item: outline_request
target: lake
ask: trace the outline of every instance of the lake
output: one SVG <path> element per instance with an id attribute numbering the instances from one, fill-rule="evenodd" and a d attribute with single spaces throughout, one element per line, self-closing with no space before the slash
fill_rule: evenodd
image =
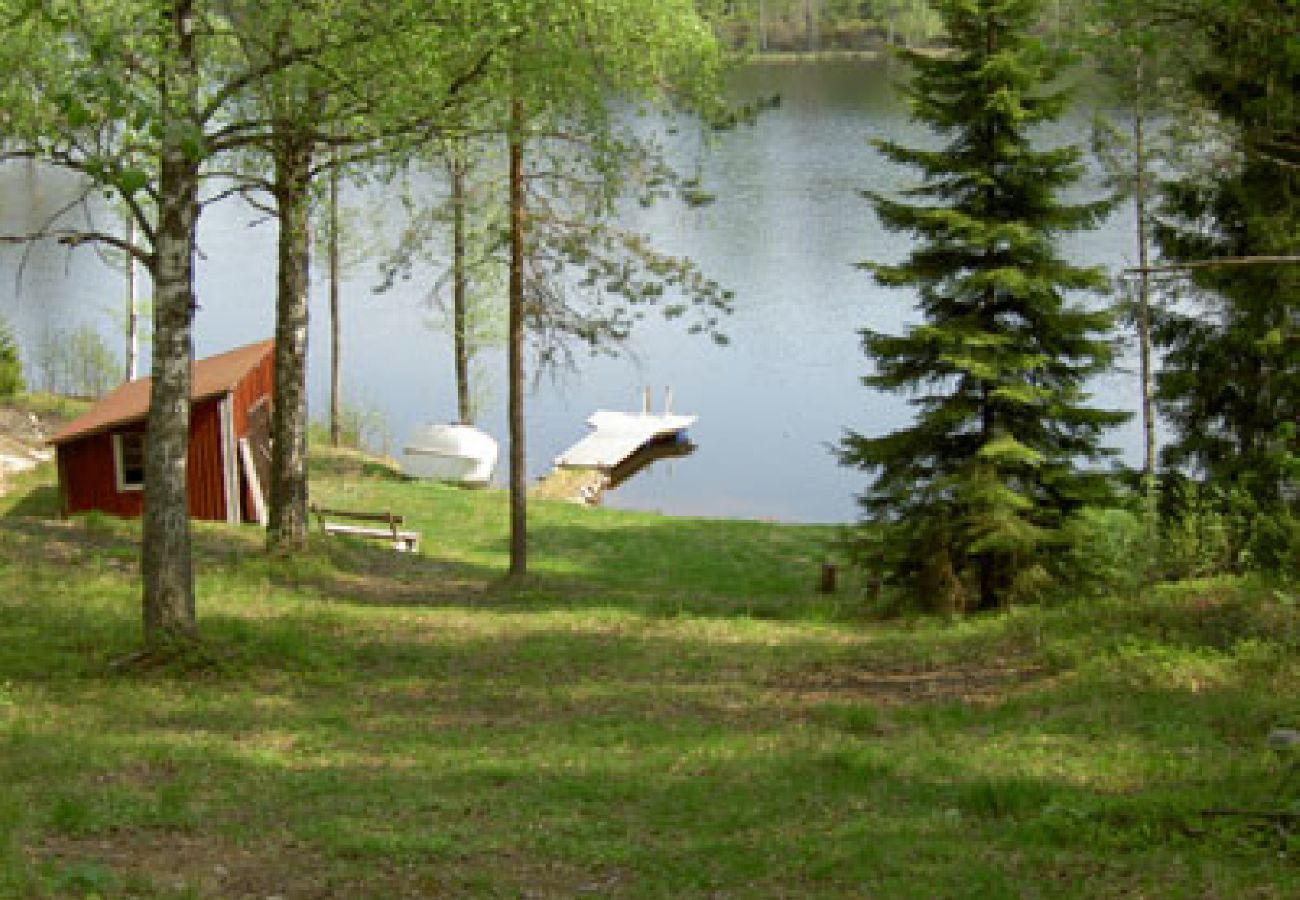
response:
<path id="1" fill-rule="evenodd" d="M 627 211 L 628 224 L 648 232 L 669 253 L 690 255 L 706 273 L 736 293 L 736 311 L 723 326 L 731 342 L 723 348 L 652 316 L 634 336 L 629 358 L 583 360 L 577 373 L 538 383 L 528 400 L 530 475 L 541 476 L 554 456 L 586 432 L 585 418 L 598 408 L 639 410 L 643 386 L 652 386 L 656 407 L 671 386 L 674 412 L 698 415 L 692 456 L 658 462 L 605 497 L 606 505 L 684 515 L 760 518 L 794 522 L 848 522 L 856 517 L 854 494 L 864 487 L 864 475 L 838 467 L 829 449 L 848 428 L 872 434 L 894 430 L 909 420 L 906 398 L 870 392 L 858 382 L 869 366 L 859 349 L 857 329 L 901 330 L 915 316 L 905 292 L 880 290 L 854 264 L 864 260 L 895 261 L 907 252 L 908 238 L 882 231 L 861 191 L 898 189 L 913 175 L 882 160 L 867 143 L 873 137 L 926 141 L 926 132 L 911 123 L 890 85 L 901 74 L 881 61 L 754 65 L 737 76 L 734 91 L 740 99 L 780 94 L 781 106 L 703 148 L 697 135 L 681 133 L 670 151 L 690 171 L 698 165 L 715 203 L 692 211 L 666 205 Z M 391 450 L 420 422 L 455 419 L 453 368 L 449 336 L 434 327 L 419 277 L 379 296 L 371 291 L 378 278 L 373 266 L 360 266 L 343 286 L 344 397 L 380 422 Z M 238 202 L 208 208 L 201 222 L 195 349 L 200 357 L 273 334 L 275 229 Z M 123 304 L 122 274 L 89 250 L 43 245 L 28 250 L 0 247 L 0 310 L 17 329 L 29 366 L 52 331 L 78 322 L 93 324 L 117 347 Z M 17 164 L 0 170 L 0 230 L 11 235 L 36 228 L 76 196 L 75 179 Z M 1131 264 L 1132 229 L 1123 208 L 1106 227 L 1065 242 L 1070 259 L 1115 270 Z M 325 416 L 328 392 L 327 285 L 321 276 L 313 286 L 309 374 L 313 419 Z M 504 357 L 497 351 L 483 354 L 485 408 L 480 425 L 505 444 Z M 1095 382 L 1096 402 L 1112 408 L 1137 410 L 1137 376 L 1122 371 Z M 1092 111 L 1080 108 L 1044 138 L 1045 142 L 1084 139 Z M 1140 461 L 1140 430 L 1132 423 L 1110 438 L 1130 464 Z M 401 206 L 371 190 L 349 195 L 396 221 Z M 92 215 L 106 225 L 103 208 L 91 202 Z"/>

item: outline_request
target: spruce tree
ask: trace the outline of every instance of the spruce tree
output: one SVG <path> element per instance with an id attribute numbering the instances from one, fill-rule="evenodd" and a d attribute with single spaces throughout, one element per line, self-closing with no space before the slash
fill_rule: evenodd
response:
<path id="1" fill-rule="evenodd" d="M 1128 416 L 1086 406 L 1085 381 L 1111 364 L 1110 312 L 1086 308 L 1079 297 L 1106 285 L 1102 271 L 1068 264 L 1055 247 L 1060 234 L 1093 227 L 1112 205 L 1109 201 L 1068 205 L 1059 195 L 1082 175 L 1078 148 L 1037 149 L 1031 140 L 1033 129 L 1058 118 L 1068 102 L 1065 92 L 1046 88 L 1064 60 L 1028 34 L 1041 5 L 1037 0 L 944 0 L 935 4 L 945 21 L 953 52 L 936 57 L 905 53 L 915 74 L 907 90 L 914 118 L 928 125 L 944 140 L 940 149 L 917 149 L 884 140 L 875 144 L 888 159 L 920 170 L 920 183 L 896 199 L 868 193 L 883 225 L 918 239 L 908 259 L 897 265 L 863 263 L 881 285 L 915 290 L 925 321 L 899 336 L 864 329 L 861 342 L 875 369 L 862 381 L 871 388 L 910 393 L 917 412 L 912 425 L 881 437 L 849 432 L 838 449 L 842 462 L 874 474 L 874 484 L 862 495 L 864 560 L 926 604 L 959 609 L 1000 607 L 1044 576 L 1042 562 L 1063 515 L 1106 496 L 1107 477 L 1080 467 L 1105 457 L 1100 434 Z"/>
<path id="2" fill-rule="evenodd" d="M 1295 463 L 1300 448 L 1300 266 L 1281 262 L 1250 265 L 1204 265 L 1188 271 L 1195 301 L 1172 307 L 1158 322 L 1154 337 L 1166 354 L 1157 382 L 1157 400 L 1171 427 L 1172 438 L 1162 457 L 1166 465 L 1248 494 L 1259 511 L 1276 512 L 1297 508 Z M 1230 130 L 1232 157 L 1166 186 L 1163 220 L 1156 235 L 1167 259 L 1211 264 L 1214 260 L 1293 254 L 1300 245 L 1300 56 L 1295 51 L 1300 15 L 1293 0 L 1256 0 L 1252 4 L 1197 3 L 1188 17 L 1206 35 L 1209 51 L 1191 79 L 1207 105 Z"/>

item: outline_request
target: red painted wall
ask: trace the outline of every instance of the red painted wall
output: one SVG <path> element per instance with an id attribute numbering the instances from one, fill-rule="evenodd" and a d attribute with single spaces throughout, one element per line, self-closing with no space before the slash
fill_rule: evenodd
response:
<path id="1" fill-rule="evenodd" d="M 187 477 L 190 516 L 193 518 L 222 521 L 226 520 L 224 465 L 220 419 L 220 399 L 216 398 L 193 407 L 191 415 L 190 438 Z"/>
<path id="2" fill-rule="evenodd" d="M 97 509 L 121 517 L 138 517 L 142 512 L 143 491 L 117 491 L 112 433 L 106 431 L 57 446 L 58 468 L 65 515 Z M 220 397 L 196 405 L 192 408 L 187 476 L 190 514 L 192 518 L 222 521 L 226 519 L 220 424 Z M 119 432 L 143 430 L 143 422 L 115 429 Z"/>
<path id="3" fill-rule="evenodd" d="M 140 515 L 143 491 L 118 492 L 116 488 L 115 471 L 111 434 L 99 433 L 57 447 L 58 465 L 65 515 L 96 509 L 119 516 L 132 517 Z"/>
<path id="4" fill-rule="evenodd" d="M 259 365 L 249 371 L 232 392 L 233 406 L 234 439 L 246 437 L 248 433 L 248 412 L 263 396 L 269 400 L 273 392 L 273 353 L 268 353 Z"/>

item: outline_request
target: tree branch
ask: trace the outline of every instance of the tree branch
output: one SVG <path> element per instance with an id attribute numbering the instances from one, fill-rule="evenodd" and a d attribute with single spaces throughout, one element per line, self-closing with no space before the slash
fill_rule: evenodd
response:
<path id="1" fill-rule="evenodd" d="M 72 248 L 92 243 L 108 245 L 130 255 L 152 270 L 154 256 L 121 237 L 104 232 L 69 229 L 55 229 L 35 232 L 25 235 L 0 235 L 0 244 L 26 244 L 44 240 L 55 240 L 59 243 Z"/>
<path id="2" fill-rule="evenodd" d="M 1226 257 L 1216 259 L 1196 260 L 1178 263 L 1169 263 L 1144 267 L 1131 267 L 1123 270 L 1125 274 L 1167 274 L 1200 269 L 1257 265 L 1283 265 L 1300 263 L 1300 255 L 1262 255 L 1258 256 Z"/>

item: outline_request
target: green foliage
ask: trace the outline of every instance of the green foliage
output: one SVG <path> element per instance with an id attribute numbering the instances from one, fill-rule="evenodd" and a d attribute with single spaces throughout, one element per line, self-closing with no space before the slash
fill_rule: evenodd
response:
<path id="1" fill-rule="evenodd" d="M 1163 481 L 1161 496 L 1160 566 L 1164 577 L 1172 579 L 1199 577 L 1227 573 L 1258 572 L 1295 580 L 1300 569 L 1300 520 L 1286 505 L 1262 504 L 1253 492 L 1228 485 L 1197 482 L 1184 477 L 1170 476 Z"/>
<path id="2" fill-rule="evenodd" d="M 364 400 L 344 398 L 340 405 L 339 416 L 340 447 L 356 450 L 365 450 L 385 455 L 390 451 L 393 438 L 391 426 L 386 416 L 379 407 Z M 322 447 L 331 443 L 328 422 L 313 422 L 310 427 L 309 441 L 316 446 Z"/>
<path id="3" fill-rule="evenodd" d="M 736 3 L 717 0 L 698 0 L 698 4 L 732 46 L 760 52 L 801 52 L 828 50 L 873 50 L 883 45 L 900 43 L 910 47 L 924 45 L 943 35 L 943 22 L 928 0 L 742 0 Z"/>
<path id="4" fill-rule="evenodd" d="M 15 339 L 7 322 L 0 318 L 0 398 L 9 399 L 24 391 L 25 387 L 21 360 Z"/>
<path id="5" fill-rule="evenodd" d="M 44 391 L 89 399 L 97 398 L 119 383 L 123 374 L 122 364 L 95 328 L 88 325 L 83 325 L 70 329 L 54 329 L 45 335 L 39 345 L 34 365 L 40 386 Z"/>
<path id="6" fill-rule="evenodd" d="M 956 52 L 942 57 L 908 54 L 916 76 L 907 89 L 915 117 L 948 140 L 940 149 L 918 149 L 881 141 L 877 146 L 889 159 L 918 168 L 922 182 L 899 199 L 870 194 L 883 225 L 920 239 L 908 260 L 896 265 L 863 263 L 881 285 L 916 289 L 925 321 L 901 336 L 864 330 L 863 345 L 875 368 L 863 381 L 876 389 L 912 394 L 917 414 L 912 426 L 878 438 L 850 432 L 839 447 L 842 462 L 875 474 L 874 485 L 860 498 L 870 529 L 862 547 L 865 562 L 932 609 L 986 609 L 1043 595 L 1049 573 L 1044 561 L 1064 516 L 1086 504 L 1104 502 L 1109 489 L 1104 476 L 1079 470 L 1106 457 L 1100 434 L 1128 416 L 1087 406 L 1083 383 L 1111 363 L 1110 314 L 1085 307 L 1075 295 L 1104 287 L 1101 272 L 1069 265 L 1055 251 L 1058 235 L 1091 227 L 1112 205 L 1108 202 L 1067 205 L 1059 196 L 1081 177 L 1078 148 L 1035 149 L 1032 129 L 1057 119 L 1067 98 L 1048 86 L 1064 60 L 1027 34 L 1039 7 L 1033 0 L 955 0 L 939 5 Z"/>
<path id="7" fill-rule="evenodd" d="M 435 276 L 423 299 L 434 312 L 425 322 L 431 329 L 452 335 L 456 353 L 464 355 L 464 370 L 456 369 L 458 400 L 464 399 L 466 408 L 459 410 L 460 418 L 472 425 L 479 411 L 489 404 L 490 380 L 485 376 L 480 354 L 486 348 L 503 344 L 506 336 L 506 293 L 507 267 L 503 258 L 508 244 L 506 199 L 501 177 L 506 169 L 494 141 L 458 137 L 425 148 L 436 159 L 412 166 L 400 188 L 406 220 L 394 245 L 383 254 L 379 265 L 382 278 L 375 293 L 388 291 L 399 281 L 409 282 L 425 268 Z M 429 182 L 445 178 L 447 184 L 430 197 Z"/>
<path id="8" fill-rule="evenodd" d="M 1056 586 L 1052 596 L 1071 600 L 1098 599 L 1110 596 L 1130 597 L 1151 583 L 1155 574 L 1157 537 L 1146 517 L 1126 509 L 1086 507 L 1071 514 L 1065 521 L 1058 536 L 1059 546 L 1049 557 L 1048 565 Z"/>

